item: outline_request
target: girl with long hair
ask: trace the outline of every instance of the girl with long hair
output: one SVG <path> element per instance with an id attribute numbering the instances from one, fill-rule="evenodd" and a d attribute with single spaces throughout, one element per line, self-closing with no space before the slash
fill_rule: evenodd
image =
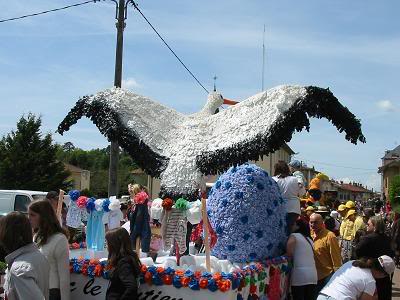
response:
<path id="1" fill-rule="evenodd" d="M 288 256 L 292 258 L 293 266 L 291 277 L 291 292 L 293 300 L 306 300 L 315 298 L 316 286 L 318 280 L 314 257 L 314 250 L 309 227 L 302 219 L 297 219 L 292 229 L 292 233 L 288 238 L 286 251 Z"/>
<path id="2" fill-rule="evenodd" d="M 34 234 L 33 240 L 38 245 L 39 249 L 46 257 L 50 265 L 49 290 L 49 300 L 70 300 L 70 283 L 69 260 L 69 246 L 66 234 L 62 228 L 54 210 L 49 201 L 45 200 L 39 200 L 31 203 L 28 208 L 28 215 Z"/>
<path id="3" fill-rule="evenodd" d="M 22 212 L 12 212 L 0 219 L 0 243 L 6 254 L 5 261 L 8 266 L 5 278 L 4 290 L 6 299 L 11 300 L 32 299 L 48 299 L 49 289 L 49 264 L 44 255 L 39 251 L 37 247 L 32 241 L 32 231 L 27 217 Z"/>
<path id="4" fill-rule="evenodd" d="M 125 228 L 117 228 L 107 232 L 105 237 L 106 239 L 108 251 L 108 263 L 112 268 L 109 285 L 106 294 L 106 300 L 120 300 L 125 299 L 134 300 L 138 300 L 138 292 L 140 272 L 141 264 L 136 252 L 133 251 L 130 237 Z"/>

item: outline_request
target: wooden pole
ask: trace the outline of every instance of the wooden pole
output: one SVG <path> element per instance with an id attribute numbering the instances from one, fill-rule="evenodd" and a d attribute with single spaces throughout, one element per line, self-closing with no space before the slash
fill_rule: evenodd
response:
<path id="1" fill-rule="evenodd" d="M 59 191 L 59 195 L 57 207 L 56 215 L 59 221 L 61 226 L 63 225 L 62 222 L 62 206 L 64 198 L 65 191 L 64 193 L 64 191 L 60 189 Z"/>
<path id="2" fill-rule="evenodd" d="M 206 207 L 206 199 L 202 198 L 202 211 L 203 225 L 203 229 L 205 238 L 204 241 L 206 257 L 206 268 L 207 272 L 211 272 L 210 255 L 209 235 L 208 219 Z"/>
<path id="3" fill-rule="evenodd" d="M 136 240 L 136 247 L 135 245 L 137 255 L 140 256 L 140 251 L 141 243 L 140 241 L 141 237 L 137 237 Z"/>
<path id="4" fill-rule="evenodd" d="M 180 256 L 181 258 L 179 246 L 177 242 L 175 240 L 174 246 L 175 244 L 175 253 L 177 262 L 177 266 L 180 266 Z"/>

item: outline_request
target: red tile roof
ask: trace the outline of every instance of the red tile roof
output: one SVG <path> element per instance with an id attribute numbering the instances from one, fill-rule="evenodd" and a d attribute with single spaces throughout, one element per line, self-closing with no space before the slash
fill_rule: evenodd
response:
<path id="1" fill-rule="evenodd" d="M 352 185 L 353 184 L 341 184 L 338 186 L 342 189 L 347 190 L 353 192 L 363 193 L 367 193 L 372 192 L 369 190 L 364 188 L 364 187 Z"/>

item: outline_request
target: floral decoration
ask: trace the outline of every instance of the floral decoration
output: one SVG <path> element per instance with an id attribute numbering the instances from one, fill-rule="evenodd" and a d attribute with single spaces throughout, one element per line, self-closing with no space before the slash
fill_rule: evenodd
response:
<path id="1" fill-rule="evenodd" d="M 142 265 L 140 272 L 140 283 L 159 286 L 164 285 L 171 285 L 178 289 L 183 288 L 188 288 L 195 291 L 204 290 L 206 289 L 212 292 L 220 291 L 225 292 L 249 286 L 250 294 L 268 294 L 271 299 L 279 299 L 273 296 L 282 294 L 280 283 L 281 277 L 288 278 L 288 274 L 290 269 L 290 265 L 287 257 L 283 256 L 267 260 L 265 264 L 258 263 L 245 266 L 230 273 L 219 272 L 212 274 L 213 273 L 187 270 L 176 270 L 170 267 L 165 268 L 160 266 L 150 266 Z M 93 260 L 78 258 L 70 259 L 70 272 L 80 274 L 91 277 L 101 277 L 108 279 L 111 268 L 105 261 Z M 287 267 L 284 270 L 283 266 Z"/>
<path id="2" fill-rule="evenodd" d="M 110 200 L 108 199 L 104 199 L 103 204 L 102 202 L 102 207 L 104 211 L 105 212 L 109 212 L 110 210 L 109 206 L 110 204 Z"/>
<path id="3" fill-rule="evenodd" d="M 81 196 L 77 199 L 76 203 L 78 207 L 82 209 L 85 208 L 86 208 L 86 206 L 88 198 L 85 196 Z"/>
<path id="4" fill-rule="evenodd" d="M 146 199 L 147 201 L 149 197 L 147 193 L 143 191 L 142 191 L 138 193 L 134 196 L 134 200 L 135 204 L 141 204 L 145 203 Z"/>
<path id="5" fill-rule="evenodd" d="M 68 192 L 68 194 L 71 200 L 75 202 L 80 196 L 80 191 L 78 190 L 72 190 Z"/>
<path id="6" fill-rule="evenodd" d="M 174 206 L 173 200 L 169 198 L 165 198 L 162 203 L 162 207 L 166 210 L 167 210 L 167 211 L 172 209 L 173 204 Z"/>
<path id="7" fill-rule="evenodd" d="M 179 209 L 180 210 L 187 210 L 188 208 L 188 202 L 187 200 L 183 198 L 179 198 L 175 203 L 175 208 Z"/>
<path id="8" fill-rule="evenodd" d="M 88 199 L 86 204 L 86 208 L 89 213 L 95 209 L 95 200 L 97 200 L 93 197 L 92 197 Z"/>

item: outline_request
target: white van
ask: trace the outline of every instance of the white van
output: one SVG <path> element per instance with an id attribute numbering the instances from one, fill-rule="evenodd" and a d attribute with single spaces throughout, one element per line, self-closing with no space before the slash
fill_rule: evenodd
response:
<path id="1" fill-rule="evenodd" d="M 27 212 L 27 209 L 31 201 L 45 199 L 47 192 L 38 191 L 20 190 L 0 190 L 0 215 L 5 215 L 10 212 L 15 211 L 19 211 L 25 213 Z"/>

